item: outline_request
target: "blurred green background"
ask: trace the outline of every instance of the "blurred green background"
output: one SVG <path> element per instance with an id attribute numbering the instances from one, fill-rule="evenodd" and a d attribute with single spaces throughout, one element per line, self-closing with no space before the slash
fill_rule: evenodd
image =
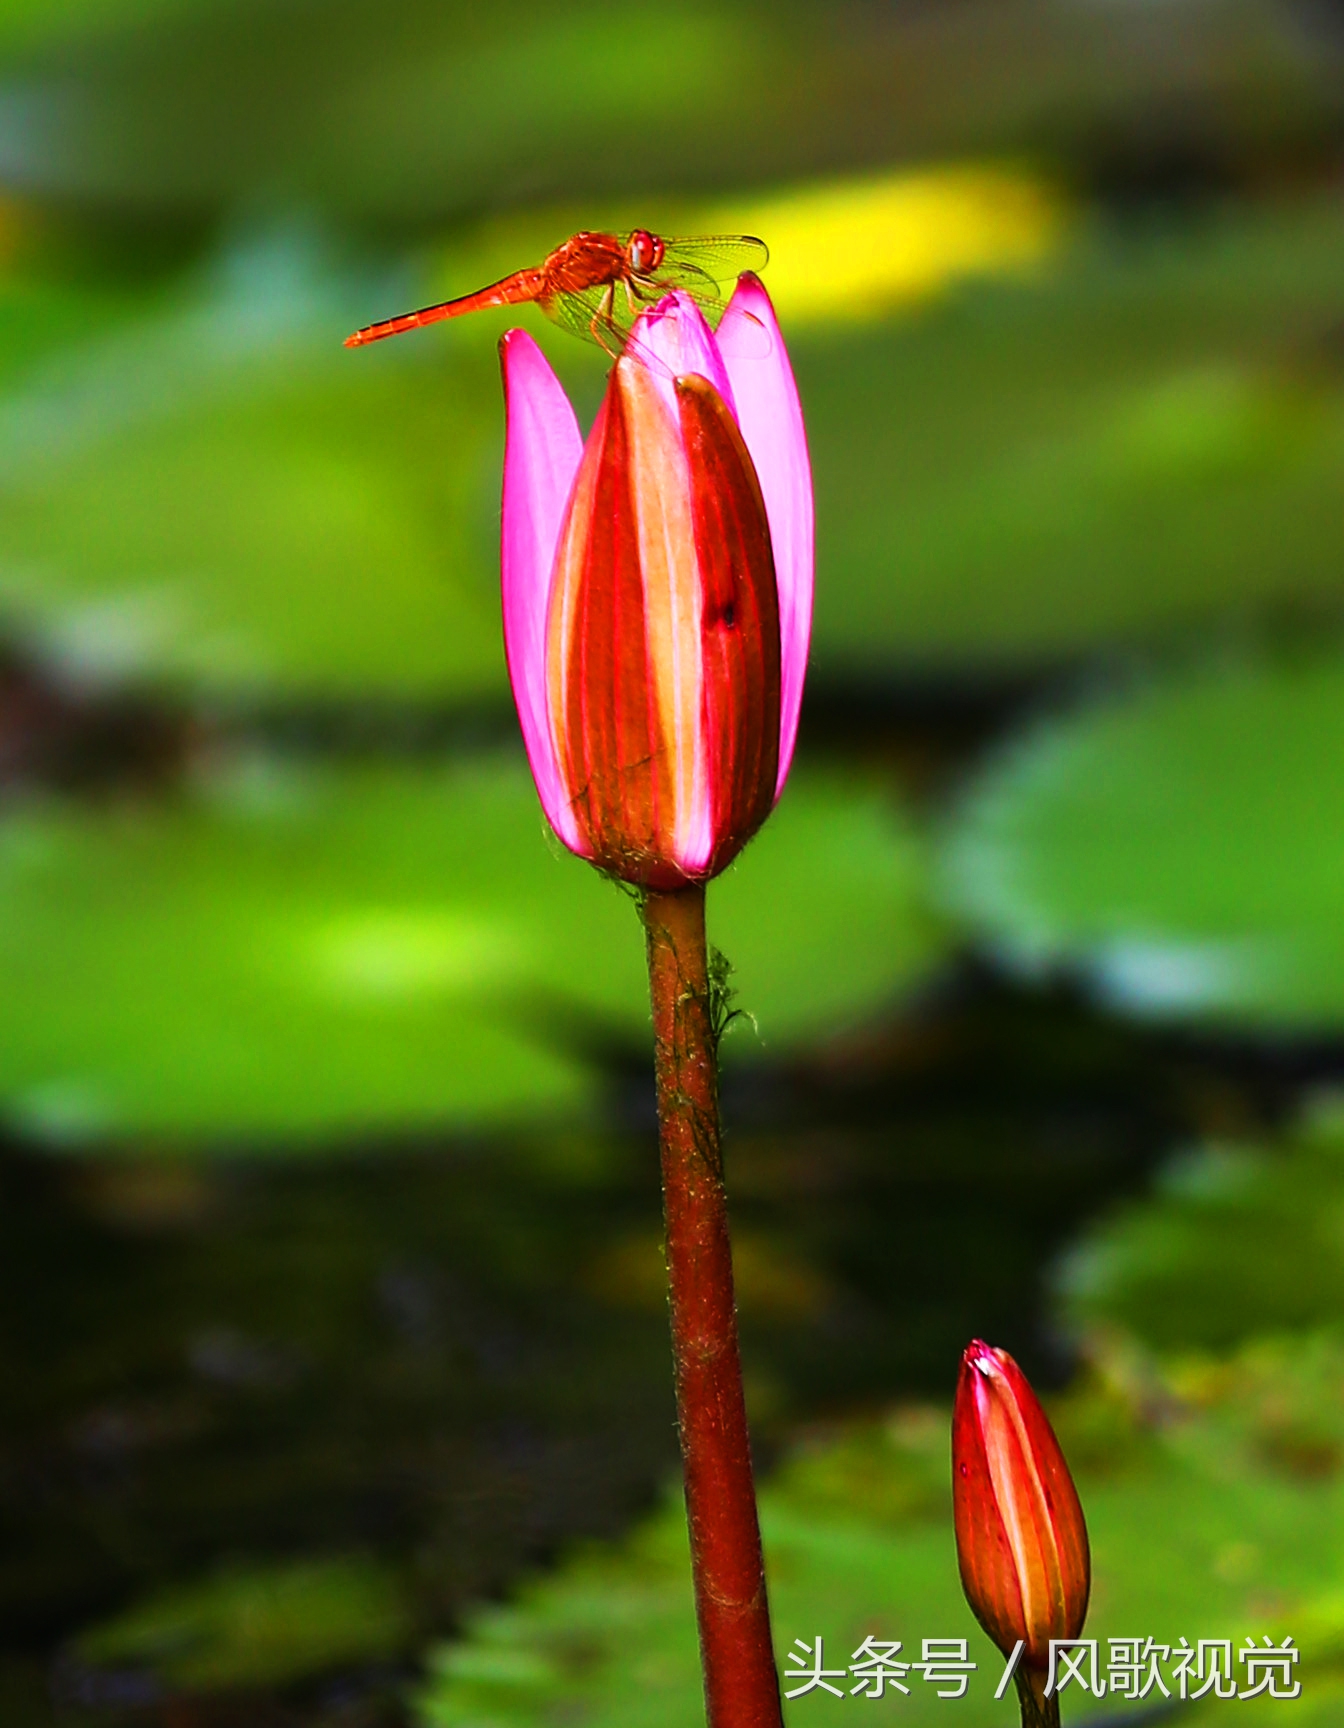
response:
<path id="1" fill-rule="evenodd" d="M 642 942 L 632 906 L 548 836 L 522 759 L 500 646 L 497 552 L 502 419 L 493 313 L 350 354 L 347 330 L 532 264 L 577 227 L 759 234 L 808 417 L 818 516 L 816 633 L 796 771 L 777 816 L 711 893 L 710 922 L 740 991 L 724 1082 L 743 1332 L 780 1641 L 969 1635 L 982 1669 L 958 1721 L 1009 1722 L 990 1697 L 994 1656 L 958 1601 L 946 1490 L 946 1412 L 960 1350 L 974 1333 L 1010 1348 L 1049 1391 L 1094 1524 L 1096 1636 L 1295 1636 L 1303 1651 L 1303 1697 L 1244 1709 L 1325 1725 L 1344 1707 L 1344 9 L 1334 0 L 688 0 L 658 7 L 291 0 L 0 0 L 0 1721 L 12 1728 L 501 1728 L 690 1722 L 699 1708 L 671 1428 Z M 606 357 L 523 313 L 588 418 Z M 840 1703 L 809 1696 L 789 1708 L 794 1728 Z M 932 1695 L 876 1705 L 922 1721 Z"/>

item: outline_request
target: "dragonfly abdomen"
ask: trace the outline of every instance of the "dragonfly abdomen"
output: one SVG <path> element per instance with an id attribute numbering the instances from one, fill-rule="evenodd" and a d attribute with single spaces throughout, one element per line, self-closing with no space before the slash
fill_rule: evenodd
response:
<path id="1" fill-rule="evenodd" d="M 460 315 L 497 306 L 526 303 L 544 298 L 548 285 L 544 269 L 531 268 L 516 272 L 494 284 L 465 296 L 430 306 L 364 327 L 345 339 L 344 346 L 355 347 Z"/>

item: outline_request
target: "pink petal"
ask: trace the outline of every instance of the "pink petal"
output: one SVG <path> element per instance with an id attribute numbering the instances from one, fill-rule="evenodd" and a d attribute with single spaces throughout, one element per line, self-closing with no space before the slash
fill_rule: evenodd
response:
<path id="1" fill-rule="evenodd" d="M 811 629 L 814 571 L 814 509 L 809 456 L 797 388 L 770 300 L 758 278 L 747 272 L 741 278 L 717 331 L 717 344 L 730 379 L 740 428 L 757 470 L 770 526 L 778 587 L 781 637 L 781 735 L 776 796 L 784 789 L 795 745 Z"/>
<path id="2" fill-rule="evenodd" d="M 736 415 L 731 383 L 714 335 L 694 299 L 680 290 L 669 294 L 636 320 L 628 353 L 645 362 L 674 421 L 678 418 L 679 410 L 673 380 L 692 373 L 706 378 Z"/>
<path id="3" fill-rule="evenodd" d="M 578 850 L 578 832 L 559 770 L 547 704 L 546 673 L 547 615 L 552 574 L 562 523 L 584 448 L 574 412 L 559 382 L 536 343 L 522 330 L 507 331 L 500 344 L 506 401 L 506 440 L 504 464 L 501 559 L 503 618 L 506 660 L 529 761 L 545 815 L 563 842 Z"/>

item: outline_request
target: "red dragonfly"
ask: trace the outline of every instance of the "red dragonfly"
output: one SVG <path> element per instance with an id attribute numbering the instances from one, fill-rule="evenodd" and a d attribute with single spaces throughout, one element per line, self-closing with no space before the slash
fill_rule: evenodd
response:
<path id="1" fill-rule="evenodd" d="M 346 347 L 356 347 L 432 323 L 487 308 L 532 302 L 562 327 L 618 355 L 638 314 L 674 289 L 686 291 L 711 313 L 722 310 L 719 288 L 747 269 L 760 270 L 769 259 L 765 243 L 750 236 L 714 236 L 690 239 L 666 239 L 641 228 L 624 235 L 585 231 L 574 235 L 550 253 L 539 267 L 524 269 L 473 293 L 367 326 L 344 339 Z"/>

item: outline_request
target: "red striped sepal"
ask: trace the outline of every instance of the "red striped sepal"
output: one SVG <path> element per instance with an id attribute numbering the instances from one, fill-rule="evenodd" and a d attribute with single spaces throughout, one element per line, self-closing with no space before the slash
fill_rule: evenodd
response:
<path id="1" fill-rule="evenodd" d="M 548 705 L 560 773 L 585 855 L 624 880 L 663 890 L 711 877 L 726 866 L 767 817 L 775 799 L 780 731 L 780 625 L 769 528 L 756 472 L 732 414 L 712 385 L 697 375 L 680 376 L 671 387 L 638 359 L 619 360 L 581 463 L 558 547 L 547 627 Z"/>

